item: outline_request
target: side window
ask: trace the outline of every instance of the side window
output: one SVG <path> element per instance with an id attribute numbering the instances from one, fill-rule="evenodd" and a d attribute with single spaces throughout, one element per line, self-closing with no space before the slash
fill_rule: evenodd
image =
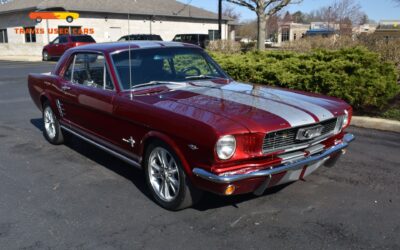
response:
<path id="1" fill-rule="evenodd" d="M 105 59 L 103 55 L 89 53 L 87 54 L 78 54 L 74 56 L 74 60 L 68 68 L 64 75 L 65 79 L 70 81 L 73 83 L 90 87 L 108 90 L 114 90 L 114 86 L 111 79 L 106 63 Z"/>
<path id="2" fill-rule="evenodd" d="M 59 44 L 60 42 L 58 37 L 52 41 L 52 44 Z"/>
<path id="3" fill-rule="evenodd" d="M 68 42 L 68 41 L 67 37 L 63 36 L 61 38 L 60 36 L 59 43 L 63 44 Z"/>

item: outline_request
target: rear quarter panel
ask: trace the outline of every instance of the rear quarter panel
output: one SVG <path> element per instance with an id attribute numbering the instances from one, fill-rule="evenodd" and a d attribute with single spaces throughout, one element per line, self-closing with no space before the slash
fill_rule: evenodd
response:
<path id="1" fill-rule="evenodd" d="M 48 74 L 29 74 L 28 79 L 28 87 L 30 95 L 32 100 L 39 110 L 42 110 L 42 102 L 45 98 L 50 101 L 53 109 L 55 105 L 53 98 L 54 93 L 58 92 L 60 88 L 59 85 L 57 76 Z"/>

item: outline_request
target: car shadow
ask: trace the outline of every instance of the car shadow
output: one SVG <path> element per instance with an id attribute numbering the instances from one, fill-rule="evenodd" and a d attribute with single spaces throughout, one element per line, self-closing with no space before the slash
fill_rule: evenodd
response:
<path id="1" fill-rule="evenodd" d="M 81 155 L 112 171 L 126 179 L 131 181 L 148 199 L 154 200 L 147 188 L 143 171 L 109 154 L 87 142 L 73 135 L 67 133 L 65 139 L 64 145 Z M 200 211 L 205 211 L 218 208 L 230 206 L 238 208 L 238 204 L 239 204 L 258 197 L 252 194 L 248 194 L 233 196 L 222 196 L 206 192 L 205 192 L 200 202 L 191 208 Z M 266 196 L 274 194 L 291 184 L 284 184 L 286 185 L 277 186 L 266 190 L 262 196 Z M 43 132 L 43 121 L 42 117 L 37 119 L 31 119 L 30 121 L 32 125 L 42 132 Z"/>

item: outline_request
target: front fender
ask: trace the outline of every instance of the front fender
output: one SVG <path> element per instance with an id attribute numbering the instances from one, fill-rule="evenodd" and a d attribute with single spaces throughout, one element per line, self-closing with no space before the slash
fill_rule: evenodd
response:
<path id="1" fill-rule="evenodd" d="M 188 162 L 185 157 L 183 151 L 179 145 L 175 142 L 176 141 L 166 134 L 156 131 L 149 131 L 143 138 L 140 144 L 140 155 L 144 156 L 146 147 L 150 141 L 154 139 L 163 141 L 164 142 L 170 146 L 178 157 L 181 162 L 185 172 L 189 179 L 192 179 L 194 175 L 193 176 L 192 170 L 189 163 Z"/>

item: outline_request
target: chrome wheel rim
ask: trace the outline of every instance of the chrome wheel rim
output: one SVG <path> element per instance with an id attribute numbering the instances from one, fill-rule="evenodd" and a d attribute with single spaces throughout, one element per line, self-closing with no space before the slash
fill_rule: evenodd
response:
<path id="1" fill-rule="evenodd" d="M 43 58 L 46 60 L 48 60 L 48 53 L 46 52 L 43 53 Z"/>
<path id="2" fill-rule="evenodd" d="M 54 139 L 56 135 L 55 120 L 55 119 L 54 115 L 50 107 L 46 107 L 44 113 L 44 121 L 45 129 L 46 133 L 50 139 Z"/>
<path id="3" fill-rule="evenodd" d="M 178 195 L 180 188 L 180 178 L 177 164 L 173 156 L 165 149 L 161 147 L 157 147 L 151 152 L 148 163 L 148 169 L 149 179 L 152 187 L 157 196 L 162 200 L 168 202 L 173 201 Z"/>

